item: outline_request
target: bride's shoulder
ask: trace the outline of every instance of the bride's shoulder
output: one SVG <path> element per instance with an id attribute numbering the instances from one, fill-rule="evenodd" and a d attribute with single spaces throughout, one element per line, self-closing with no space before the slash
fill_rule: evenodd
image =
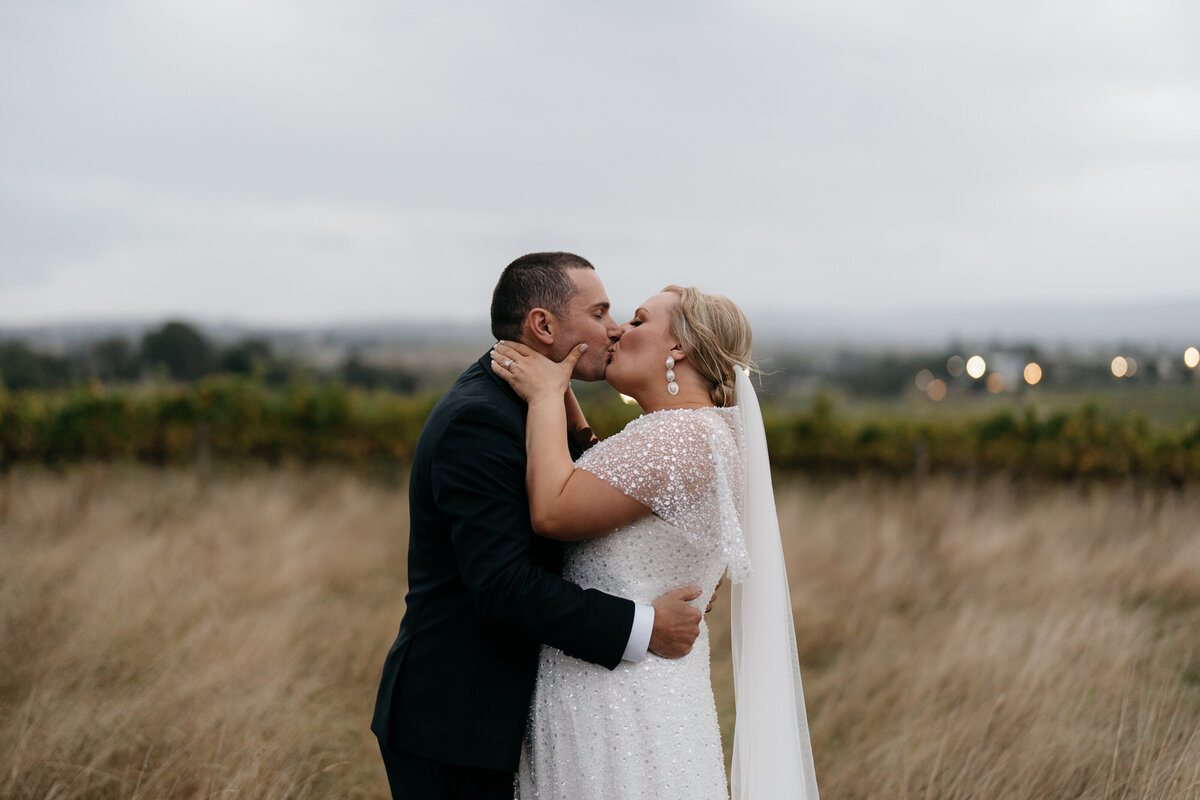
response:
<path id="1" fill-rule="evenodd" d="M 640 440 L 647 439 L 683 444 L 689 442 L 700 443 L 710 442 L 714 436 L 722 436 L 731 430 L 735 416 L 730 414 L 731 408 L 705 407 L 696 409 L 666 409 L 650 412 L 629 422 L 622 431 L 604 441 Z"/>
<path id="2" fill-rule="evenodd" d="M 654 430 L 665 428 L 683 428 L 694 427 L 697 421 L 696 412 L 701 409 L 661 409 L 644 414 L 634 419 L 627 424 L 621 433 Z"/>

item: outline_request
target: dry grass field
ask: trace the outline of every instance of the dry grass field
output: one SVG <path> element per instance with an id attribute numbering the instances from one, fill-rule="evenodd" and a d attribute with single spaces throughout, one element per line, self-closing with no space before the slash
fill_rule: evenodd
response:
<path id="1" fill-rule="evenodd" d="M 384 798 L 387 788 L 368 723 L 379 668 L 402 611 L 407 508 L 404 490 L 340 472 L 254 469 L 208 475 L 132 467 L 82 467 L 61 475 L 19 469 L 0 481 L 0 798 Z M 819 780 L 826 798 L 1200 798 L 1200 491 L 933 481 L 925 486 L 864 479 L 827 484 L 788 479 L 778 486 Z M 717 644 L 714 675 L 726 731 L 731 730 L 726 596 L 710 616 Z"/>

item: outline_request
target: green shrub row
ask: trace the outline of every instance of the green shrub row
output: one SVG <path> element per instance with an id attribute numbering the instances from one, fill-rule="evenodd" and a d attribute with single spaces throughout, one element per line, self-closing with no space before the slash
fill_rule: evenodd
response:
<path id="1" fill-rule="evenodd" d="M 419 432 L 436 398 L 394 394 L 328 383 L 302 382 L 275 389 L 251 378 L 213 377 L 192 384 L 108 389 L 94 383 L 61 393 L 0 391 L 0 470 L 21 462 L 59 465 L 92 460 L 136 460 L 159 464 L 187 464 L 199 459 L 322 462 L 405 466 L 411 458 Z M 829 400 L 820 397 L 809 409 L 765 411 L 772 458 L 778 468 L 817 474 L 884 473 L 898 475 L 929 472 L 1004 473 L 1057 479 L 1135 477 L 1174 483 L 1200 479 L 1200 420 L 1173 427 L 1152 425 L 1140 416 L 1103 412 L 1094 405 L 1043 414 L 1031 407 L 1002 410 L 980 416 L 915 419 L 894 416 L 852 417 L 838 414 Z M 588 402 L 591 424 L 602 437 L 615 432 L 638 413 L 636 408 L 613 402 Z"/>
<path id="2" fill-rule="evenodd" d="M 223 376 L 188 384 L 108 389 L 94 382 L 63 393 L 24 392 L 0 393 L 0 469 L 21 461 L 55 465 L 90 460 L 136 460 L 159 464 L 182 464 L 205 458 L 243 460 L 359 463 L 365 461 L 407 463 L 434 399 L 347 387 L 334 383 L 300 383 L 272 389 L 253 379 Z"/>
<path id="3" fill-rule="evenodd" d="M 1040 415 L 1032 408 L 999 411 L 973 418 L 918 421 L 898 419 L 847 421 L 819 408 L 809 413 L 775 416 L 766 421 L 775 465 L 782 469 L 848 473 L 871 471 L 898 474 L 918 472 L 1005 473 L 1055 479 L 1135 477 L 1174 483 L 1200 479 L 1200 421 L 1181 428 L 1153 427 L 1141 416 L 1102 413 L 1095 405 L 1086 405 L 1074 410 Z"/>

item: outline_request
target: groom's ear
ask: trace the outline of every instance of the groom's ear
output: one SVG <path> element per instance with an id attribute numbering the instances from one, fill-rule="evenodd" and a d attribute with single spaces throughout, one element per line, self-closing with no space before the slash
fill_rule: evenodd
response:
<path id="1" fill-rule="evenodd" d="M 556 317 L 547 310 L 540 308 L 534 308 L 529 313 L 526 320 L 526 327 L 533 341 L 549 346 L 554 345 L 558 324 Z"/>

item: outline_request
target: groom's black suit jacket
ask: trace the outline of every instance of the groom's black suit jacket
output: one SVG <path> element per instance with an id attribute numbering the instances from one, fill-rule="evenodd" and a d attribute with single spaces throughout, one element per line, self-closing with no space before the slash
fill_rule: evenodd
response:
<path id="1" fill-rule="evenodd" d="M 539 643 L 549 644 L 577 657 L 612 668 L 620 662 L 632 627 L 634 603 L 593 590 L 585 590 L 561 579 L 561 545 L 532 535 L 525 484 L 525 403 L 492 371 L 490 357 L 486 355 L 466 370 L 432 410 L 416 447 L 410 479 L 410 532 L 406 607 L 397 638 L 386 658 L 371 728 L 384 745 L 441 762 L 503 770 L 516 770 L 535 676 Z"/>

